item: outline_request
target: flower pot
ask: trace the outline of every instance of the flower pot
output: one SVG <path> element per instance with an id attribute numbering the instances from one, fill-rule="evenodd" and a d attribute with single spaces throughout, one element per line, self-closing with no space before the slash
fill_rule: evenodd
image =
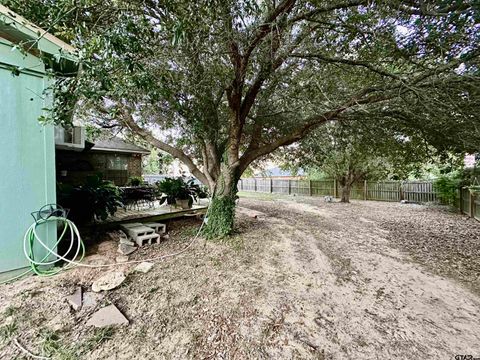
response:
<path id="1" fill-rule="evenodd" d="M 188 203 L 191 202 L 187 199 L 176 199 L 176 204 L 182 208 L 183 209 L 191 209 L 191 205 Z"/>

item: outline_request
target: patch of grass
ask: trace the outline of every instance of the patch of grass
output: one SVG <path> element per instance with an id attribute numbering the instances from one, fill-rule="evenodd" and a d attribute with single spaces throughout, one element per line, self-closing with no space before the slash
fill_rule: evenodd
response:
<path id="1" fill-rule="evenodd" d="M 179 233 L 180 237 L 185 238 L 189 238 L 193 237 L 197 234 L 198 230 L 198 228 L 196 227 L 185 227 L 187 228 L 183 228 Z"/>
<path id="2" fill-rule="evenodd" d="M 17 326 L 15 322 L 12 322 L 12 323 L 4 325 L 1 327 L 0 328 L 0 340 L 5 341 L 9 341 L 12 337 L 17 331 Z"/>
<path id="3" fill-rule="evenodd" d="M 9 306 L 5 309 L 4 314 L 4 316 L 7 317 L 14 315 L 17 310 L 17 308 L 13 306 Z"/>
<path id="4" fill-rule="evenodd" d="M 221 266 L 221 260 L 218 258 L 210 257 L 210 259 L 212 263 L 213 266 L 217 267 Z"/>
<path id="5" fill-rule="evenodd" d="M 112 338 L 115 331 L 116 330 L 112 327 L 107 327 L 103 328 L 99 328 L 94 330 L 94 334 L 86 341 L 82 344 L 82 353 L 93 351 L 99 345 Z"/>
<path id="6" fill-rule="evenodd" d="M 43 337 L 42 346 L 42 352 L 53 359 L 64 360 L 74 360 L 78 359 L 75 347 L 69 347 L 63 344 L 57 332 L 48 329 L 41 331 L 41 336 Z"/>
<path id="7" fill-rule="evenodd" d="M 83 342 L 79 342 L 73 345 L 69 346 L 63 343 L 61 338 L 56 331 L 48 330 L 44 330 L 40 332 L 40 336 L 43 338 L 42 343 L 42 353 L 53 359 L 64 360 L 76 360 L 82 358 L 82 355 L 92 351 L 104 342 L 112 338 L 115 330 L 113 327 L 106 327 L 104 328 L 99 328 L 94 330 L 92 335 Z"/>
<path id="8" fill-rule="evenodd" d="M 281 195 L 268 193 L 252 192 L 251 192 L 242 191 L 237 194 L 240 198 L 251 198 L 261 200 L 272 201 L 278 199 L 282 197 L 286 197 L 285 195 Z"/>

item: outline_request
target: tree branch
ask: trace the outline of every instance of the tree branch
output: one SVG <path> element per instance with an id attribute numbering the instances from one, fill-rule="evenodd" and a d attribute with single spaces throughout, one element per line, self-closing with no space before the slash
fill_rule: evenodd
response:
<path id="1" fill-rule="evenodd" d="M 372 65 L 368 62 L 356 60 L 341 58 L 330 57 L 320 54 L 309 54 L 293 53 L 289 56 L 292 57 L 306 59 L 317 59 L 329 63 L 340 63 L 355 66 L 363 67 L 367 69 L 380 75 L 392 78 L 396 80 L 402 80 L 399 76 L 379 68 Z"/>
<path id="2" fill-rule="evenodd" d="M 245 62 L 247 62 L 250 56 L 253 51 L 257 46 L 272 30 L 272 23 L 279 17 L 284 14 L 287 14 L 292 9 L 295 4 L 296 0 L 284 0 L 268 15 L 263 23 L 257 29 L 257 31 L 254 37 L 245 51 L 243 57 Z"/>
<path id="3" fill-rule="evenodd" d="M 322 124 L 338 119 L 340 114 L 354 106 L 364 104 L 369 104 L 387 100 L 395 96 L 379 95 L 373 95 L 366 97 L 364 97 L 373 91 L 370 89 L 365 89 L 358 94 L 359 95 L 353 97 L 343 105 L 334 110 L 326 112 L 320 115 L 316 115 L 309 118 L 299 129 L 288 135 L 279 138 L 273 142 L 244 153 L 240 160 L 240 170 L 243 171 L 247 168 L 250 163 L 260 157 L 270 153 L 282 146 L 290 145 L 291 144 L 302 139 L 307 134 Z"/>
<path id="4" fill-rule="evenodd" d="M 290 21 L 295 22 L 302 20 L 308 20 L 316 15 L 321 13 L 330 12 L 336 10 L 344 9 L 352 7 L 356 7 L 362 5 L 368 5 L 369 0 L 352 0 L 337 4 L 330 5 L 320 8 L 315 9 L 298 15 Z"/>
<path id="5" fill-rule="evenodd" d="M 137 124 L 134 120 L 131 114 L 124 109 L 122 112 L 121 122 L 133 133 L 143 138 L 156 147 L 168 153 L 174 157 L 177 158 L 188 167 L 189 171 L 200 181 L 205 185 L 209 186 L 208 180 L 206 176 L 195 164 L 192 159 L 188 156 L 182 151 L 170 145 L 159 140 L 153 136 L 151 132 L 144 129 Z"/>

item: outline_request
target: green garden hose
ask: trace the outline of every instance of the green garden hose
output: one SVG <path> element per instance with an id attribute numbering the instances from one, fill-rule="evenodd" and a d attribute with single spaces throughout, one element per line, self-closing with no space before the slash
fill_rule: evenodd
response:
<path id="1" fill-rule="evenodd" d="M 62 270 L 71 267 L 82 260 L 85 254 L 85 246 L 81 240 L 79 232 L 75 224 L 70 220 L 64 217 L 54 216 L 53 216 L 37 221 L 31 225 L 25 233 L 24 242 L 24 253 L 29 262 L 31 271 L 40 276 L 51 276 L 56 274 Z M 63 224 L 63 229 L 55 244 L 52 246 L 47 246 L 37 234 L 37 227 L 48 224 L 50 222 L 54 222 L 57 224 Z M 70 237 L 70 244 L 65 254 L 61 255 L 54 251 L 67 233 L 69 229 Z M 38 261 L 35 259 L 34 248 L 35 242 L 37 242 L 48 252 L 42 259 Z M 62 260 L 67 262 L 69 264 L 62 268 L 56 267 L 47 269 L 41 268 L 47 266 L 51 266 Z M 65 257 L 71 252 L 71 251 L 76 243 L 76 248 L 71 261 Z M 46 261 L 50 255 L 57 257 L 51 261 Z"/>

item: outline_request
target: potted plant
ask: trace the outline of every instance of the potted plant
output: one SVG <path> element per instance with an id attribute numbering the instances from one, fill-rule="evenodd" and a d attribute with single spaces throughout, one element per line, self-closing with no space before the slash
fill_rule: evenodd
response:
<path id="1" fill-rule="evenodd" d="M 67 184 L 58 184 L 57 189 L 57 200 L 60 205 L 70 210 L 69 216 L 72 220 L 80 225 L 90 223 L 96 220 L 105 220 L 116 212 L 117 208 L 122 206 L 122 199 L 118 188 L 111 182 L 102 180 L 100 176 L 95 175 L 87 177 L 86 182 L 82 185 L 78 186 L 74 186 Z"/>
<path id="2" fill-rule="evenodd" d="M 193 206 L 193 201 L 196 201 L 199 195 L 200 191 L 200 186 L 194 183 L 193 179 L 187 181 L 182 177 L 178 178 L 166 178 L 160 182 L 157 183 L 157 187 L 160 194 L 161 192 L 160 200 L 160 204 L 166 203 L 170 205 L 177 205 L 184 209 L 189 209 Z"/>
<path id="3" fill-rule="evenodd" d="M 130 177 L 127 184 L 130 186 L 135 187 L 141 186 L 143 183 L 143 178 L 139 176 L 133 176 L 131 177 Z"/>

